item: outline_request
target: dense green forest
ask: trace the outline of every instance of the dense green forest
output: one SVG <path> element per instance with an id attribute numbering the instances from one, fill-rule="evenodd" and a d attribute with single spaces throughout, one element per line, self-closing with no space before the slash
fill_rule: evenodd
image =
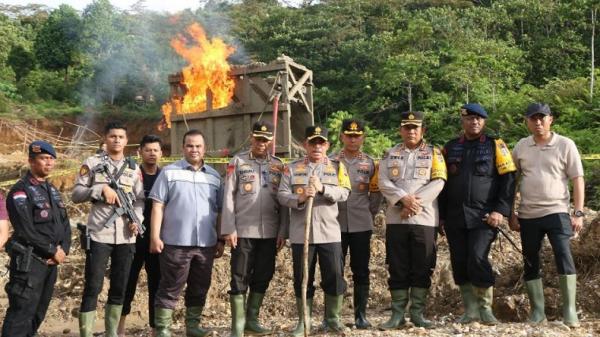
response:
<path id="1" fill-rule="evenodd" d="M 354 115 L 366 119 L 373 132 L 367 143 L 367 150 L 377 155 L 398 140 L 397 131 L 399 112 L 410 109 L 425 111 L 428 119 L 427 139 L 440 145 L 459 132 L 459 107 L 466 102 L 480 102 L 490 113 L 489 130 L 512 144 L 527 133 L 521 114 L 529 102 L 542 101 L 549 104 L 556 116 L 555 130 L 574 139 L 583 154 L 600 153 L 600 90 L 595 82 L 596 16 L 600 4 L 592 0 L 472 0 L 340 0 L 304 1 L 295 8 L 274 0 L 208 0 L 196 11 L 186 10 L 175 15 L 148 11 L 142 0 L 127 10 L 118 10 L 107 0 L 95 0 L 81 12 L 65 5 L 53 10 L 41 5 L 14 6 L 0 5 L 0 114 L 11 114 L 17 106 L 21 114 L 40 117 L 82 113 L 87 109 L 125 111 L 129 114 L 159 116 L 159 107 L 168 97 L 167 75 L 181 68 L 183 60 L 172 51 L 169 41 L 193 22 L 200 22 L 211 36 L 219 36 L 236 48 L 231 63 L 268 62 L 285 53 L 314 71 L 316 121 L 336 127 L 345 116 Z M 587 161 L 588 198 L 594 206 L 600 206 L 600 161 Z M 135 104 L 135 96 L 154 97 L 143 104 Z"/>

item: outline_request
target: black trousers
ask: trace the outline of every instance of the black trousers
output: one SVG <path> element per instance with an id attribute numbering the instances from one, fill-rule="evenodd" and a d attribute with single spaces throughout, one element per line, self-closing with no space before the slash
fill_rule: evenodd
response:
<path id="1" fill-rule="evenodd" d="M 142 267 L 144 267 L 147 275 L 148 297 L 149 325 L 154 328 L 154 299 L 159 286 L 160 274 L 159 254 L 151 254 L 149 251 L 149 233 L 146 233 L 146 235 L 142 237 L 137 236 L 136 244 L 136 248 L 131 267 L 125 293 L 125 297 L 122 311 L 122 315 L 128 315 L 131 310 L 131 304 L 135 296 L 138 280 Z"/>
<path id="2" fill-rule="evenodd" d="M 387 258 L 389 275 L 388 284 L 390 290 L 405 289 L 412 287 L 425 288 L 429 288 L 431 284 L 431 276 L 434 270 L 436 263 L 436 255 L 437 249 L 436 245 L 437 227 L 407 224 L 388 224 L 386 230 L 386 254 Z"/>
<path id="3" fill-rule="evenodd" d="M 325 294 L 333 296 L 342 295 L 347 287 L 343 275 L 342 247 L 340 241 L 335 243 L 313 244 L 309 244 L 308 261 L 308 277 L 307 298 L 313 298 L 315 290 L 314 279 L 317 260 L 318 259 L 322 281 L 321 286 Z M 294 277 L 294 289 L 296 297 L 301 297 L 303 262 L 303 244 L 292 244 L 293 271 Z"/>
<path id="4" fill-rule="evenodd" d="M 487 288 L 493 286 L 495 282 L 495 277 L 490 263 L 488 257 L 491 245 L 497 236 L 497 230 L 491 227 L 470 229 L 446 225 L 445 230 L 449 245 L 451 262 L 454 280 L 457 285 L 462 285 L 470 283 L 479 288 Z"/>
<path id="5" fill-rule="evenodd" d="M 266 239 L 238 238 L 237 244 L 236 248 L 231 250 L 231 258 L 230 262 L 231 268 L 231 289 L 229 293 L 233 295 L 242 294 L 246 293 L 249 286 L 251 292 L 263 294 L 265 293 L 273 276 L 275 269 L 275 258 L 277 253 L 276 238 Z"/>
<path id="6" fill-rule="evenodd" d="M 350 255 L 350 264 L 354 285 L 370 285 L 369 278 L 370 242 L 372 234 L 372 231 L 362 231 L 364 232 L 346 233 L 342 233 L 342 250 L 343 258 L 342 260 L 345 266 L 345 260 L 349 249 Z"/>
<path id="7" fill-rule="evenodd" d="M 122 305 L 124 301 L 125 290 L 135 250 L 135 244 L 111 244 L 101 243 L 91 240 L 90 249 L 86 252 L 85 273 L 85 281 L 80 312 L 88 312 L 96 310 L 98 296 L 102 290 L 104 276 L 110 257 L 110 287 L 108 293 L 107 304 Z"/>
<path id="8" fill-rule="evenodd" d="M 540 258 L 539 254 L 544 236 L 547 235 L 553 250 L 556 265 L 558 273 L 562 275 L 577 274 L 570 247 L 570 239 L 573 235 L 571 224 L 570 217 L 567 213 L 556 213 L 539 218 L 529 219 L 519 219 L 521 227 L 520 232 L 523 253 L 527 258 L 532 266 L 524 265 L 524 279 L 527 281 L 540 278 L 541 274 Z"/>
<path id="9" fill-rule="evenodd" d="M 37 331 L 45 317 L 53 293 L 54 287 L 57 277 L 57 270 L 56 266 L 50 266 L 43 264 L 39 261 L 32 259 L 29 272 L 23 272 L 17 271 L 15 258 L 11 258 L 10 265 L 10 273 L 9 282 L 6 284 L 5 289 L 8 296 L 9 305 L 4 320 L 2 331 L 2 336 L 7 337 L 28 337 L 35 336 Z"/>

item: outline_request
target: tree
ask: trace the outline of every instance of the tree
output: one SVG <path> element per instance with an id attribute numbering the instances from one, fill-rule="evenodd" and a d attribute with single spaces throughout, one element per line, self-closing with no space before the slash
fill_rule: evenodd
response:
<path id="1" fill-rule="evenodd" d="M 23 46 L 17 45 L 12 48 L 8 56 L 7 63 L 13 70 L 15 74 L 16 81 L 19 82 L 21 78 L 27 76 L 31 70 L 35 68 L 35 60 L 34 56 L 31 52 L 26 50 Z"/>
<path id="2" fill-rule="evenodd" d="M 62 5 L 57 9 L 52 11 L 48 19 L 43 25 L 37 35 L 34 44 L 34 48 L 36 59 L 43 68 L 48 70 L 63 71 L 65 84 L 68 80 L 69 68 L 78 62 L 80 50 L 81 26 L 81 20 L 75 9 L 67 5 Z"/>

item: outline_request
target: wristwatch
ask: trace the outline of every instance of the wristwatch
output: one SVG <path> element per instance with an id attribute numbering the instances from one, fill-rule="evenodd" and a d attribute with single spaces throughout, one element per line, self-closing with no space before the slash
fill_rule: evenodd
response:
<path id="1" fill-rule="evenodd" d="M 585 217 L 585 213 L 581 210 L 577 210 L 572 214 L 576 217 Z"/>

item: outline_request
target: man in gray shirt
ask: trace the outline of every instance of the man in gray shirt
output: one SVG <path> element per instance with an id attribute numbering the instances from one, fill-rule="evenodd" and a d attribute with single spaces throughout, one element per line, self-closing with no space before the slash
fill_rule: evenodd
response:
<path id="1" fill-rule="evenodd" d="M 563 323 L 570 327 L 578 327 L 579 323 L 576 311 L 576 271 L 569 244 L 570 238 L 582 228 L 584 215 L 583 211 L 584 201 L 584 174 L 581 159 L 575 143 L 570 139 L 551 131 L 553 116 L 548 104 L 534 103 L 529 105 L 525 113 L 526 123 L 531 135 L 519 141 L 513 151 L 513 158 L 518 171 L 520 199 L 519 209 L 510 216 L 509 224 L 513 230 L 520 231 L 523 253 L 529 263 L 524 266 L 524 279 L 531 306 L 530 321 L 536 323 L 545 322 L 543 284 L 541 279 L 539 254 L 544 236 L 547 235 L 554 252 L 556 267 L 559 274 L 559 283 L 563 305 Z M 573 185 L 573 196 L 574 210 L 570 216 L 570 208 L 569 179 Z"/>
<path id="2" fill-rule="evenodd" d="M 392 299 L 392 317 L 380 326 L 381 330 L 395 329 L 403 325 L 405 308 L 408 303 L 410 290 L 410 317 L 413 324 L 419 327 L 431 327 L 431 322 L 423 318 L 427 294 L 431 283 L 431 278 L 436 262 L 436 236 L 439 223 L 439 212 L 437 198 L 443 188 L 447 175 L 444 159 L 439 149 L 427 144 L 423 138 L 424 129 L 422 112 L 402 112 L 400 132 L 403 142 L 387 151 L 380 163 L 379 184 L 381 192 L 388 202 L 386 217 L 386 252 L 390 277 L 388 283 Z"/>
<path id="3" fill-rule="evenodd" d="M 344 165 L 327 157 L 326 153 L 329 147 L 327 129 L 317 126 L 310 126 L 306 128 L 304 146 L 307 152 L 306 156 L 287 165 L 283 174 L 278 193 L 279 202 L 290 209 L 289 237 L 292 245 L 294 288 L 299 318 L 298 324 L 292 334 L 294 336 L 304 336 L 304 329 L 302 295 L 304 230 L 307 208 L 306 202 L 310 196 L 314 199 L 310 223 L 311 230 L 308 238 L 309 246 L 308 260 L 309 268 L 307 295 L 308 310 L 310 314 L 315 289 L 314 284 L 314 274 L 318 257 L 322 280 L 321 285 L 325 294 L 325 331 L 342 332 L 345 328 L 340 321 L 340 316 L 346 283 L 343 277 L 343 268 L 340 225 L 337 219 L 338 211 L 337 203 L 347 200 L 351 188 L 349 178 Z M 310 321 L 306 324 L 310 329 Z"/>
<path id="4" fill-rule="evenodd" d="M 368 155 L 360 150 L 365 140 L 365 130 L 363 121 L 355 119 L 344 119 L 340 132 L 340 139 L 344 146 L 339 153 L 333 154 L 329 157 L 340 162 L 347 168 L 350 179 L 352 189 L 347 201 L 338 203 L 339 212 L 338 217 L 342 234 L 342 250 L 344 262 L 349 249 L 354 293 L 354 301 L 355 327 L 359 329 L 368 329 L 371 325 L 366 316 L 366 309 L 369 296 L 369 275 L 370 245 L 373 227 L 373 218 L 378 211 L 382 199 L 377 182 L 378 172 L 378 164 Z"/>
<path id="5" fill-rule="evenodd" d="M 220 211 L 223 191 L 220 175 L 211 167 L 204 163 L 205 143 L 203 134 L 197 130 L 190 130 L 183 135 L 183 150 L 184 158 L 162 169 L 148 197 L 154 200 L 151 217 L 151 238 L 150 249 L 152 253 L 160 253 L 160 264 L 161 278 L 155 300 L 155 324 L 157 337 L 171 337 L 172 315 L 182 289 L 187 284 L 185 299 L 186 312 L 185 317 L 186 335 L 192 337 L 203 337 L 211 332 L 200 328 L 201 317 L 210 285 L 214 258 L 222 257 L 224 240 L 220 239 L 217 218 Z"/>
<path id="6" fill-rule="evenodd" d="M 124 192 L 134 194 L 134 208 L 139 220 L 143 222 L 144 189 L 138 165 L 131 159 L 124 156 L 124 150 L 127 143 L 127 127 L 120 123 L 112 122 L 105 125 L 104 137 L 107 150 L 86 159 L 80 169 L 72 195 L 72 201 L 76 203 L 91 202 L 92 206 L 88 219 L 87 226 L 91 239 L 86 251 L 85 274 L 85 282 L 79 316 L 80 336 L 91 337 L 93 333 L 97 301 L 104 282 L 104 277 L 110 258 L 110 284 L 107 303 L 105 307 L 105 320 L 106 336 L 115 337 L 123 306 L 127 281 L 134 254 L 137 230 L 137 224 L 133 224 L 125 215 L 117 217 L 110 223 L 120 203 L 116 192 L 111 186 L 107 168 Z"/>
<path id="7" fill-rule="evenodd" d="M 231 248 L 231 282 L 230 299 L 232 319 L 231 337 L 242 337 L 245 329 L 248 334 L 270 334 L 271 331 L 261 326 L 258 321 L 259 310 L 266 292 L 275 270 L 275 260 L 278 249 L 282 247 L 285 241 L 284 226 L 288 219 L 288 209 L 281 207 L 277 199 L 277 192 L 283 169 L 282 161 L 268 152 L 273 139 L 273 125 L 266 121 L 257 121 L 252 128 L 250 151 L 245 151 L 235 156 L 228 165 L 224 191 L 223 210 L 221 220 L 221 233 Z M 250 291 L 246 304 L 245 300 L 248 287 Z"/>

